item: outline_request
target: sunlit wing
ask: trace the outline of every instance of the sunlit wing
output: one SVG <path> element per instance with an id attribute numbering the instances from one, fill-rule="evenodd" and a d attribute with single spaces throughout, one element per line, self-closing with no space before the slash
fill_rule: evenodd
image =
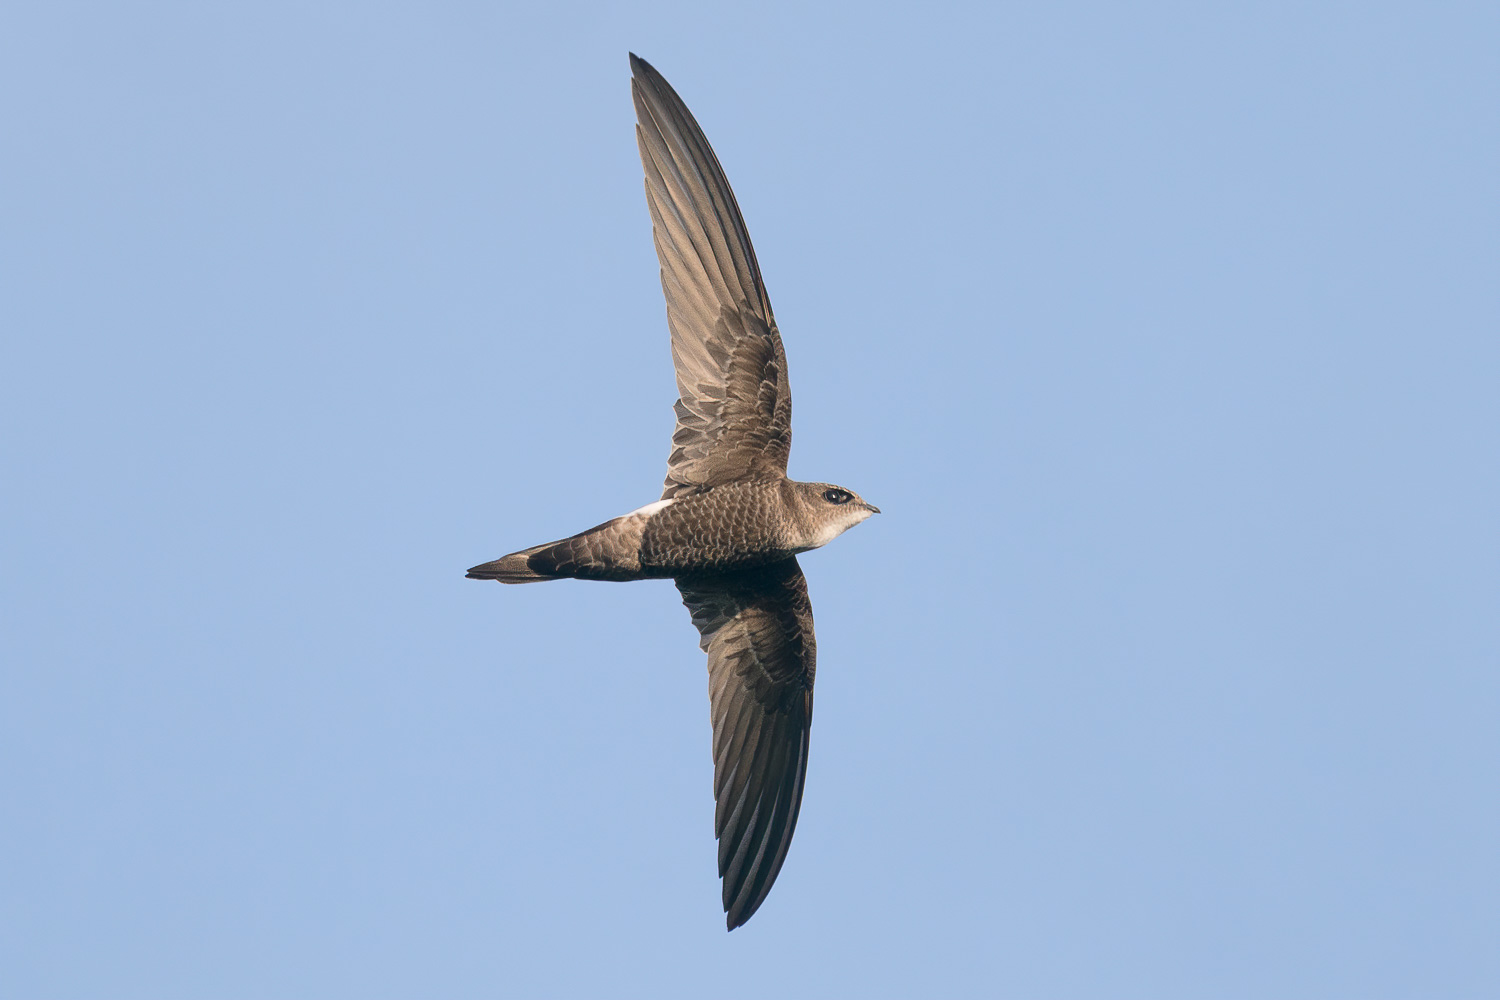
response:
<path id="1" fill-rule="evenodd" d="M 677 418 L 663 498 L 674 497 L 700 488 L 761 475 L 784 476 L 790 444 L 790 399 L 785 356 L 750 240 L 735 198 L 713 151 L 684 103 L 655 69 L 632 54 L 632 90 L 638 117 L 637 134 L 667 310 L 679 396 L 675 409 Z"/>

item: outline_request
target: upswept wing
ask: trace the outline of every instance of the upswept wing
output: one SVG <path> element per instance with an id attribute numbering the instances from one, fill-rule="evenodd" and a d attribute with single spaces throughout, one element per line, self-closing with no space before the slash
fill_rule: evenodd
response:
<path id="1" fill-rule="evenodd" d="M 708 657 L 716 799 L 715 829 L 727 924 L 731 930 L 747 921 L 765 899 L 783 864 L 796 826 L 805 779 L 815 676 L 816 644 L 806 582 L 795 557 L 753 570 L 681 578 L 676 581 Z"/>
<path id="2" fill-rule="evenodd" d="M 712 149 L 685 104 L 653 66 L 631 54 L 632 91 L 638 118 L 637 134 L 645 175 L 645 185 L 666 302 L 679 399 L 674 408 L 677 416 L 663 499 L 747 477 L 784 475 L 790 444 L 790 396 L 784 351 L 747 230 L 730 187 Z"/>

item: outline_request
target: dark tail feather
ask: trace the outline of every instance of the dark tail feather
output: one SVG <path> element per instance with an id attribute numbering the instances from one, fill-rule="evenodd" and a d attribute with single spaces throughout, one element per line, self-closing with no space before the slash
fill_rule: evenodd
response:
<path id="1" fill-rule="evenodd" d="M 529 558 L 538 551 L 547 548 L 548 544 L 536 547 L 507 555 L 499 559 L 473 567 L 467 571 L 466 578 L 484 580 L 496 580 L 504 583 L 515 584 L 537 582 L 563 578 L 563 575 L 555 575 L 539 572 L 528 564 Z"/>
<path id="2" fill-rule="evenodd" d="M 642 578 L 639 559 L 639 546 L 645 519 L 627 516 L 615 519 L 568 538 L 532 547 L 470 569 L 466 577 L 515 584 L 567 578 L 622 581 Z"/>

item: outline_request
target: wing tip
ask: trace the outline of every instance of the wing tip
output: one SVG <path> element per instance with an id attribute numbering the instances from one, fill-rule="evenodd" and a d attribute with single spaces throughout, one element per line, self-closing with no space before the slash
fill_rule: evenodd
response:
<path id="1" fill-rule="evenodd" d="M 758 910 L 769 894 L 769 886 L 757 894 L 744 894 L 732 903 L 725 906 L 726 916 L 726 930 L 731 932 L 747 923 Z"/>

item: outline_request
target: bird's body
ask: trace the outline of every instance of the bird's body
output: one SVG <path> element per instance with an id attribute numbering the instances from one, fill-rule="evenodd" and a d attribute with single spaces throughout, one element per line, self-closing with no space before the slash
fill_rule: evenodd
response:
<path id="1" fill-rule="evenodd" d="M 785 478 L 733 482 L 698 493 L 658 501 L 570 537 L 528 549 L 469 570 L 468 577 L 514 583 L 563 578 L 620 581 L 675 577 L 696 573 L 729 571 L 764 566 L 819 547 L 876 511 L 862 503 L 830 504 L 822 495 L 838 489 L 828 484 L 800 483 Z"/>
<path id="2" fill-rule="evenodd" d="M 796 554 L 819 547 L 879 510 L 842 487 L 787 478 L 791 408 L 785 354 L 739 207 L 708 142 L 680 98 L 649 64 L 632 55 L 633 89 L 648 203 L 662 276 L 678 387 L 677 420 L 662 499 L 571 537 L 525 549 L 468 570 L 470 577 L 519 584 L 565 578 L 618 581 L 668 577 L 675 581 L 708 653 L 719 865 L 729 929 L 747 921 L 765 898 L 785 859 L 799 813 L 806 768 L 816 654 L 811 608 Z"/>

